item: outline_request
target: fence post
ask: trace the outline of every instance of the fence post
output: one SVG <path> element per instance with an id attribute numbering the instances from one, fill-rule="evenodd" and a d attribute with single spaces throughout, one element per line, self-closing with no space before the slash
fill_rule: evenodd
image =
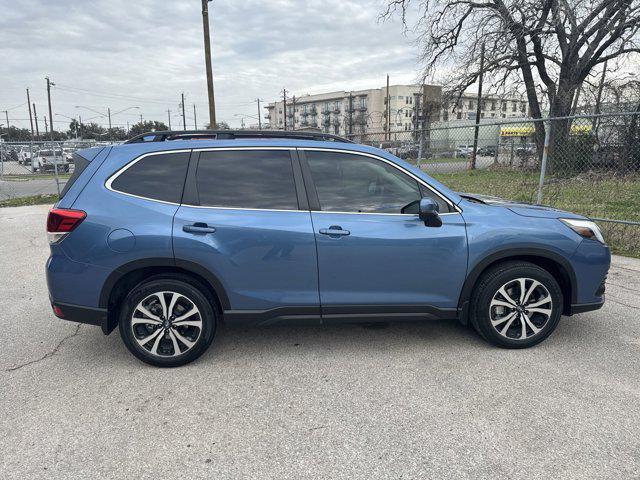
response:
<path id="1" fill-rule="evenodd" d="M 33 151 L 34 153 L 33 146 L 33 139 L 31 139 L 29 145 L 30 167 L 31 173 L 34 173 L 35 172 L 34 167 L 34 156 Z"/>
<path id="2" fill-rule="evenodd" d="M 537 199 L 536 204 L 540 205 L 542 203 L 543 193 L 543 189 L 545 177 L 546 170 L 548 161 L 548 156 L 549 146 L 552 124 L 551 120 L 544 121 L 545 127 L 545 133 L 543 153 L 541 164 L 539 183 L 537 193 Z"/>
<path id="3" fill-rule="evenodd" d="M 60 186 L 58 174 L 58 165 L 56 143 L 52 142 L 54 156 L 53 154 L 54 160 L 54 171 L 57 190 L 57 193 L 59 197 L 60 195 Z"/>
<path id="4" fill-rule="evenodd" d="M 499 153 L 501 136 L 500 135 L 501 130 L 501 126 L 499 123 L 498 126 L 497 133 L 494 158 L 494 165 L 497 165 L 499 162 Z"/>
<path id="5" fill-rule="evenodd" d="M 420 138 L 418 154 L 417 165 L 418 168 L 421 169 L 421 163 L 423 154 L 424 142 L 424 123 L 421 130 L 420 131 Z"/>

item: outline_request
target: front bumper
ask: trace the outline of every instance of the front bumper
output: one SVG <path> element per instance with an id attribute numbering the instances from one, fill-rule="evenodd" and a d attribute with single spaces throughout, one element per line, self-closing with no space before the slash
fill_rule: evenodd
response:
<path id="1" fill-rule="evenodd" d="M 604 304 L 605 302 L 603 294 L 601 302 L 590 303 L 574 304 L 570 305 L 567 315 L 570 316 L 575 314 L 579 314 L 600 309 Z"/>

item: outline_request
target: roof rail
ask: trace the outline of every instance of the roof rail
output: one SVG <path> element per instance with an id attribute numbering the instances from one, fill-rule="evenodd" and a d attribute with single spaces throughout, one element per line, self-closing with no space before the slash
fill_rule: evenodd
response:
<path id="1" fill-rule="evenodd" d="M 354 143 L 347 139 L 336 135 L 318 132 L 294 131 L 262 130 L 181 130 L 179 131 L 160 131 L 150 132 L 138 135 L 124 142 L 125 144 L 177 140 L 223 140 L 246 139 L 281 139 L 285 138 L 290 139 L 324 141 L 330 141 L 346 143 Z"/>

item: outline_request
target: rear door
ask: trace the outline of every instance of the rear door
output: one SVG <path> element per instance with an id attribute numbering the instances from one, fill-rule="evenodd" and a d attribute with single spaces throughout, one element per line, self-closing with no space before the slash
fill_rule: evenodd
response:
<path id="1" fill-rule="evenodd" d="M 319 302 L 315 240 L 300 170 L 294 148 L 223 148 L 194 151 L 188 174 L 183 202 L 175 216 L 173 231 L 175 257 L 178 265 L 182 260 L 199 264 L 213 274 L 222 285 L 228 297 L 225 316 L 228 320 L 253 318 L 257 323 L 293 313 L 315 315 L 314 320 L 319 320 Z"/>
<path id="2" fill-rule="evenodd" d="M 323 318 L 333 316 L 395 313 L 400 314 L 434 314 L 440 316 L 453 316 L 466 273 L 467 249 L 465 222 L 453 205 L 415 177 L 382 158 L 355 152 L 342 152 L 317 149 L 306 149 L 301 152 L 305 182 L 308 186 L 318 252 L 319 284 Z M 442 227 L 426 227 L 417 214 L 401 213 L 402 207 L 427 195 L 439 204 Z"/>

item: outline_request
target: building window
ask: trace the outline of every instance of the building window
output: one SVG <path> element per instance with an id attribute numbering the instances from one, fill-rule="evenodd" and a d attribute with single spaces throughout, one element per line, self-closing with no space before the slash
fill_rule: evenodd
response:
<path id="1" fill-rule="evenodd" d="M 491 110 L 494 111 L 496 110 L 496 101 L 491 101 Z"/>
<path id="2" fill-rule="evenodd" d="M 469 107 L 467 107 L 471 110 L 473 110 L 475 107 L 475 102 L 472 100 L 469 101 Z"/>

